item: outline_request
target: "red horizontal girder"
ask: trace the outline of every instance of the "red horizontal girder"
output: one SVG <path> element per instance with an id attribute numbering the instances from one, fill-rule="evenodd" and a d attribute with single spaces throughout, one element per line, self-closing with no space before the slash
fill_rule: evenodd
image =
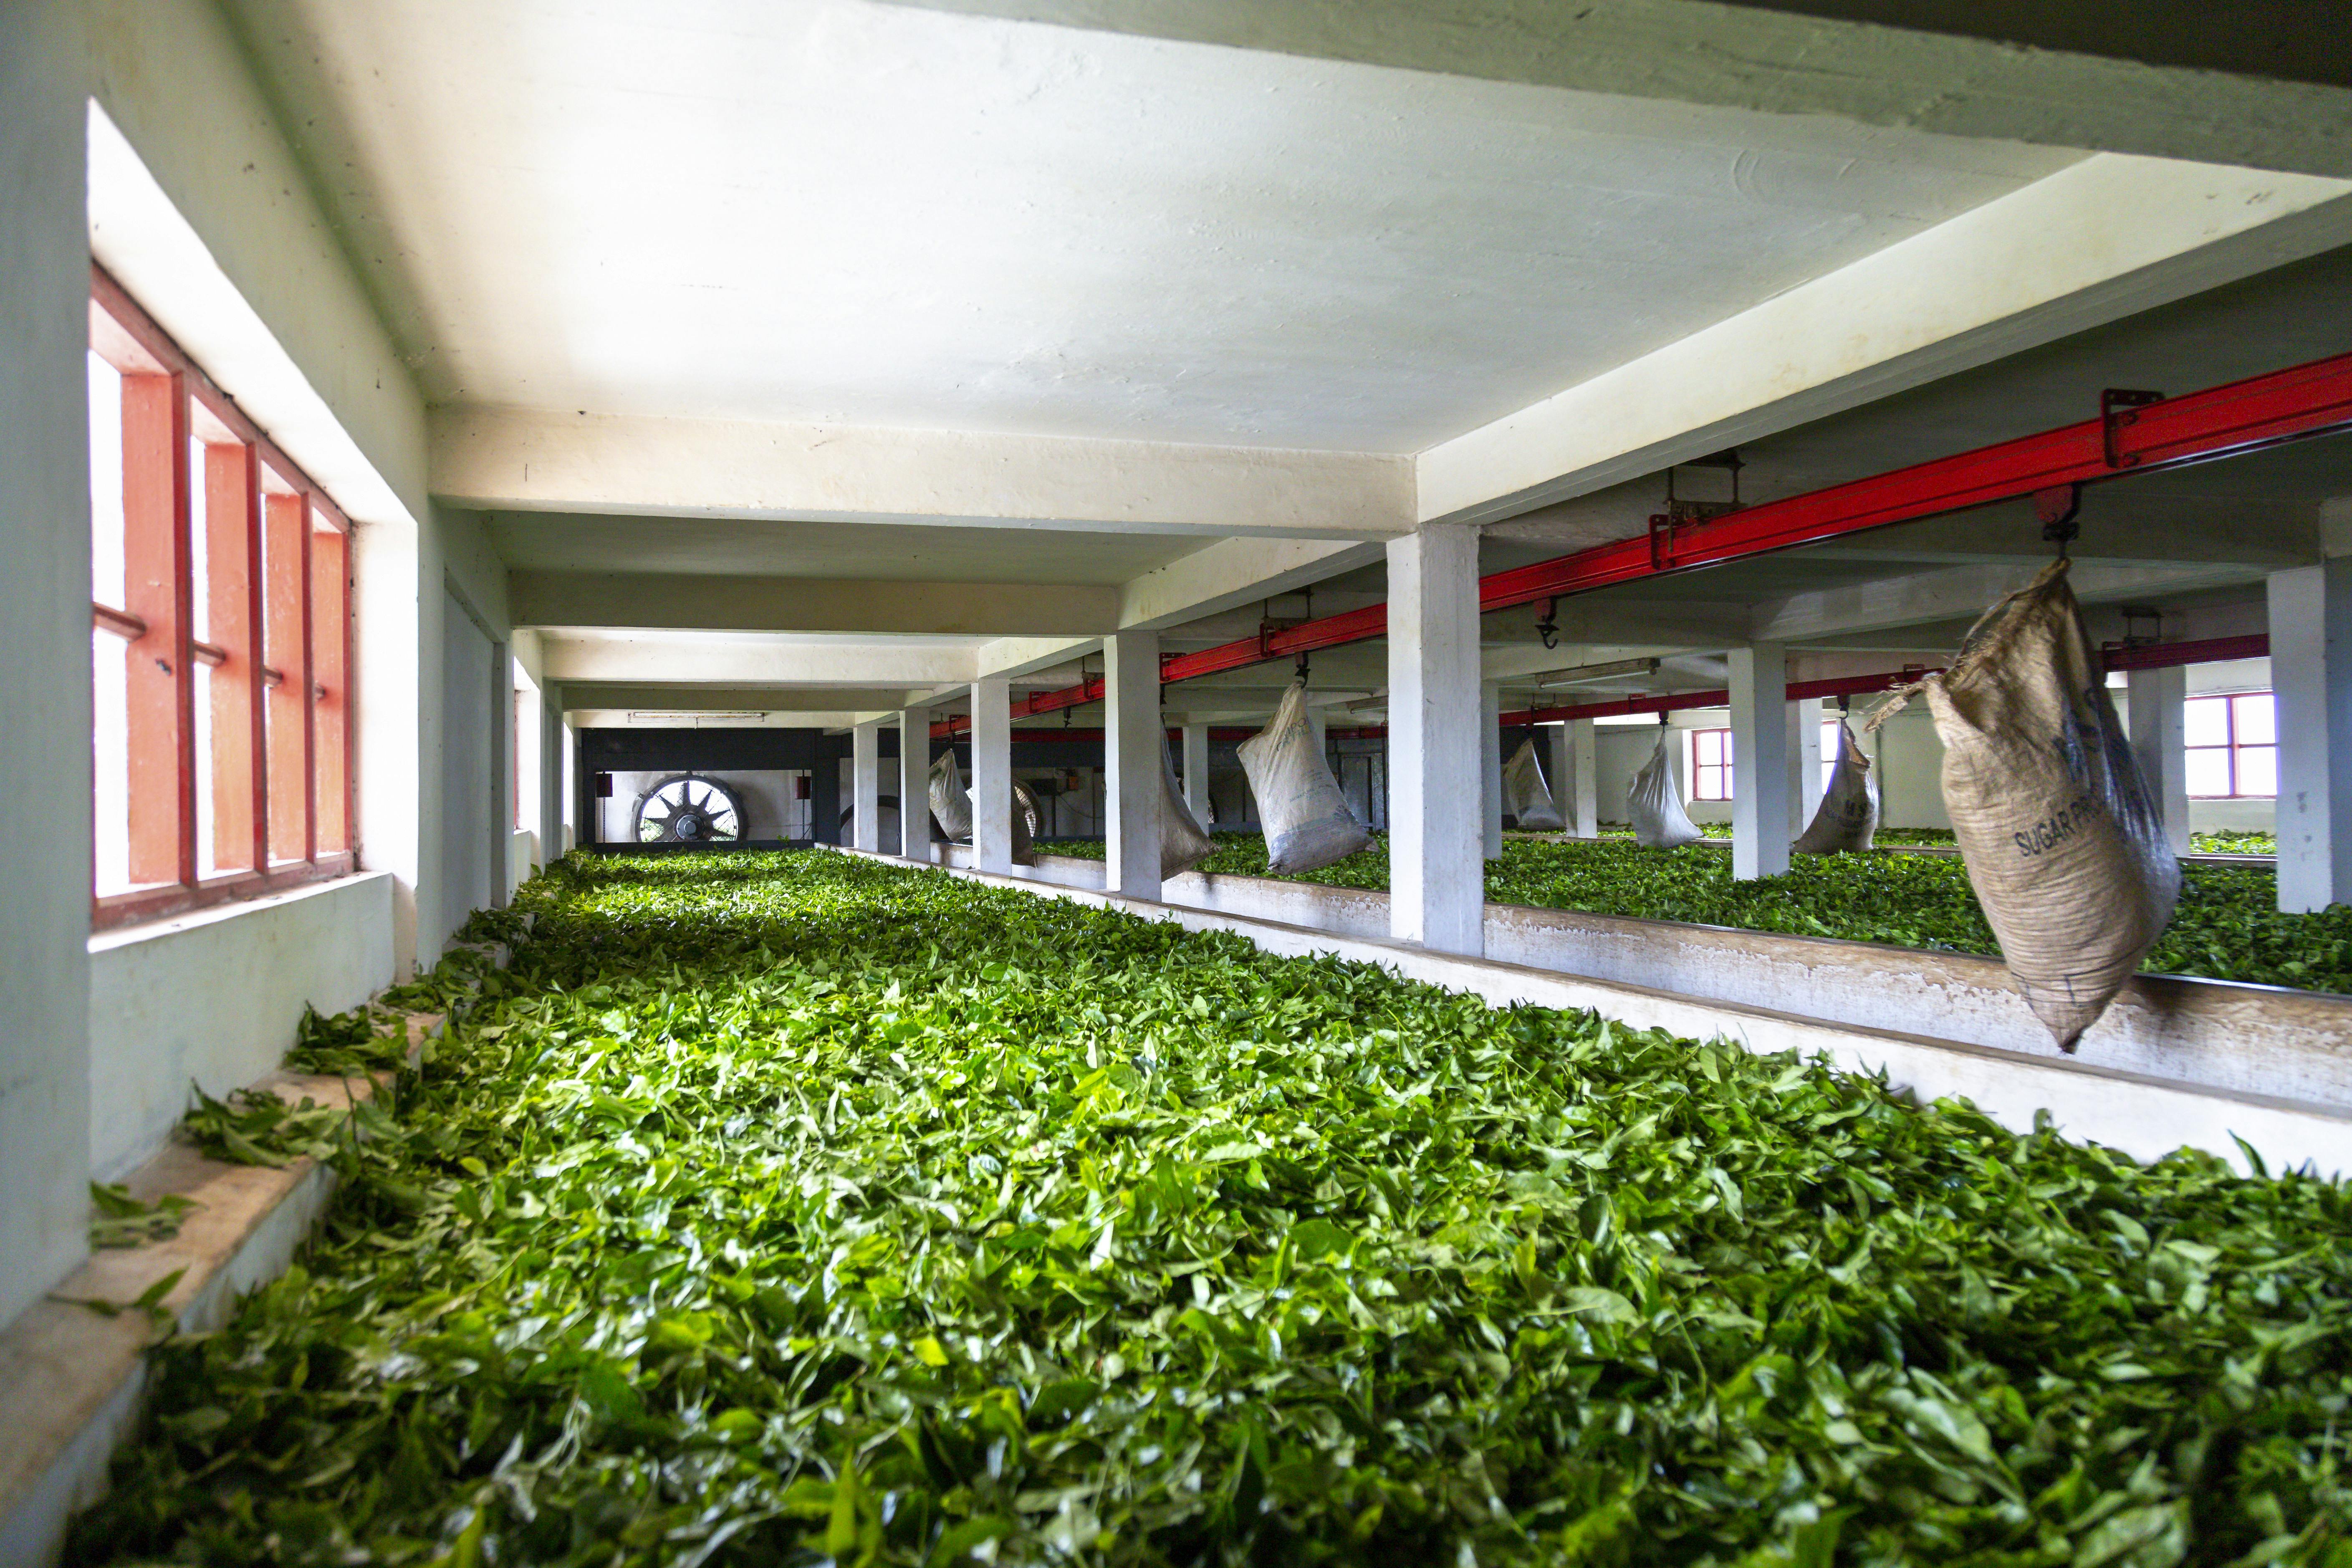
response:
<path id="1" fill-rule="evenodd" d="M 1908 521 L 2030 496 L 2042 490 L 2187 466 L 2352 427 L 2352 354 L 2343 354 L 2145 405 L 2121 407 L 2105 416 L 1701 521 L 1695 521 L 1486 576 L 1479 581 L 1482 614 L 1633 581 L 1798 547 Z M 1161 661 L 1163 684 L 1213 674 L 1386 635 L 1385 605 L 1372 605 Z M 1101 682 L 1087 685 L 1028 700 L 1059 708 L 1094 700 Z"/>

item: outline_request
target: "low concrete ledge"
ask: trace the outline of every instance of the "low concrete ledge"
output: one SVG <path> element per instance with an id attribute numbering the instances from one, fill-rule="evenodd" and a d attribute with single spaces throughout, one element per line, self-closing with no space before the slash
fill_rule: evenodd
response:
<path id="1" fill-rule="evenodd" d="M 146 1354 L 155 1326 L 130 1304 L 176 1270 L 182 1271 L 158 1309 L 182 1333 L 220 1327 L 244 1296 L 283 1272 L 327 1205 L 338 1179 L 333 1170 L 304 1156 L 281 1168 L 239 1165 L 209 1159 L 187 1142 L 173 1142 L 125 1179 L 131 1195 L 150 1205 L 167 1194 L 192 1200 L 176 1236 L 132 1247 L 101 1250 L 0 1334 L 0 1568 L 54 1563 L 72 1515 L 104 1493 L 111 1455 L 136 1427 L 147 1382 Z M 252 1085 L 253 1091 L 335 1107 L 372 1099 L 386 1086 L 389 1075 L 357 1079 L 280 1072 Z M 410 1017 L 408 1060 L 413 1068 L 438 1016 Z M 108 1317 L 84 1302 L 123 1309 Z"/>
<path id="2" fill-rule="evenodd" d="M 1479 960 L 1436 952 L 1375 933 L 1351 934 L 1326 927 L 1178 900 L 1186 892 L 1240 902 L 1255 895 L 1244 883 L 1279 889 L 1279 899 L 1357 924 L 1377 909 L 1384 924 L 1386 894 L 1257 879 L 1191 877 L 1169 881 L 1170 901 L 1157 902 L 1100 892 L 1098 862 L 1075 861 L 1097 867 L 1097 889 L 948 867 L 948 874 L 1134 912 L 1193 929 L 1235 931 L 1266 951 L 1288 956 L 1325 954 L 1374 963 L 1502 1005 L 1526 1003 L 1569 1010 L 1590 1010 L 1636 1029 L 1660 1028 L 1688 1038 L 1723 1038 L 1759 1053 L 1823 1053 L 1850 1070 L 1876 1073 L 1923 1099 L 1963 1095 L 2003 1124 L 2022 1132 L 2045 1110 L 2069 1132 L 2147 1160 L 2191 1145 L 2248 1168 L 2235 1140 L 2242 1137 L 2274 1171 L 2309 1163 L 2326 1174 L 2352 1164 L 2352 1110 L 2294 1097 L 2195 1084 L 2058 1054 L 2008 1049 L 1795 1011 L 1714 1000 L 1641 983 L 1589 976 L 1492 955 Z M 1825 941 L 1824 947 L 1922 957 L 1904 950 Z M 1490 936 L 1496 913 L 1553 916 L 1568 912 L 1489 906 Z M 1765 934 L 1727 931 L 1724 935 L 1748 940 Z M 2299 998 L 2262 987 L 2226 987 Z M 1339 895 L 1328 905 L 1310 895 Z"/>

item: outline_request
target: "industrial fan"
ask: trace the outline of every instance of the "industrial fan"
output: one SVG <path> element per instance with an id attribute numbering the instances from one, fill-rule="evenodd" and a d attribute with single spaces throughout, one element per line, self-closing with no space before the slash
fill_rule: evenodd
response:
<path id="1" fill-rule="evenodd" d="M 639 795 L 635 805 L 634 832 L 640 843 L 730 843 L 743 838 L 741 803 L 730 788 L 717 780 L 688 773 L 665 778 Z"/>

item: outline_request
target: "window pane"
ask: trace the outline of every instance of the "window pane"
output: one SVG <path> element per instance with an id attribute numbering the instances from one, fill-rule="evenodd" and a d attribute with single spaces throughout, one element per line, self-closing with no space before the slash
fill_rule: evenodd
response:
<path id="1" fill-rule="evenodd" d="M 92 598 L 98 603 L 121 609 L 125 600 L 123 480 L 122 376 L 94 351 L 88 354 L 92 556 Z"/>
<path id="2" fill-rule="evenodd" d="M 2242 796 L 2276 796 L 2277 787 L 2275 748 L 2271 746 L 2242 747 L 2237 755 L 2237 794 Z"/>
<path id="3" fill-rule="evenodd" d="M 1703 730 L 1694 732 L 1696 762 L 1703 767 L 1718 766 L 1723 760 L 1722 731 Z"/>
<path id="4" fill-rule="evenodd" d="M 249 470 L 247 450 L 240 442 L 218 441 L 200 444 L 192 454 L 203 481 L 194 488 L 196 562 L 194 600 L 201 614 L 199 637 L 226 655 L 218 666 L 196 662 L 197 690 L 200 876 L 251 868 L 255 864 L 255 656 L 251 608 Z"/>
<path id="5" fill-rule="evenodd" d="M 2235 727 L 2235 741 L 2241 745 L 2269 745 L 2275 742 L 2274 699 L 2271 692 L 2241 694 L 2231 700 Z"/>
<path id="6" fill-rule="evenodd" d="M 131 886 L 129 868 L 130 814 L 128 734 L 129 666 L 139 651 L 115 632 L 100 627 L 93 630 L 94 890 L 100 898 L 128 890 Z"/>
<path id="7" fill-rule="evenodd" d="M 2228 698 L 2192 698 L 2184 703 L 2185 743 L 2189 746 L 2219 746 L 2228 744 Z"/>
<path id="8" fill-rule="evenodd" d="M 311 541 L 311 609 L 314 701 L 313 732 L 316 760 L 317 852 L 322 856 L 348 849 L 347 790 L 348 693 L 346 689 L 345 630 L 347 624 L 346 536 L 329 526 L 315 526 L 321 521 L 314 510 Z"/>
<path id="9" fill-rule="evenodd" d="M 264 605 L 268 771 L 268 837 L 272 863 L 300 861 L 308 855 L 309 834 L 308 805 L 310 769 L 304 627 L 306 572 L 303 551 L 308 530 L 306 503 L 287 481 L 264 469 Z"/>
<path id="10" fill-rule="evenodd" d="M 2186 779 L 2188 795 L 2200 797 L 2224 797 L 2231 794 L 2229 763 L 2229 751 L 2225 748 L 2199 748 L 2186 752 Z"/>
<path id="11" fill-rule="evenodd" d="M 173 884 L 182 879 L 178 585 L 181 552 L 179 493 L 185 448 L 176 437 L 182 421 L 180 384 L 170 375 L 136 374 L 121 377 L 121 486 L 123 500 L 124 608 L 147 628 L 131 645 L 126 668 L 125 741 L 128 833 L 127 881 L 132 887 Z"/>

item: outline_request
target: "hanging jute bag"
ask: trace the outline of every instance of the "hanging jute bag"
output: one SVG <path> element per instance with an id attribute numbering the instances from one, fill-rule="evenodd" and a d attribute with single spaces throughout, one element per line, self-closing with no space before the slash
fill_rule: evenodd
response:
<path id="1" fill-rule="evenodd" d="M 1517 831 L 1559 831 L 1565 826 L 1541 767 L 1535 740 L 1525 741 L 1502 770 L 1505 809 L 1514 817 Z"/>
<path id="2" fill-rule="evenodd" d="M 1163 786 L 1160 810 L 1161 878 L 1165 881 L 1191 870 L 1215 852 L 1214 841 L 1202 826 L 1184 795 L 1169 752 L 1163 744 Z"/>
<path id="3" fill-rule="evenodd" d="M 1673 847 L 1698 841 L 1704 836 L 1685 812 L 1669 747 L 1675 732 L 1662 725 L 1653 758 L 1639 771 L 1628 792 L 1628 807 L 1636 843 L 1646 847 Z"/>
<path id="4" fill-rule="evenodd" d="M 1275 875 L 1298 874 L 1324 868 L 1372 846 L 1372 837 L 1354 816 L 1315 738 L 1307 715 L 1304 683 L 1293 681 L 1265 729 L 1239 745 L 1238 754 L 1258 809 L 1268 854 L 1268 871 Z"/>
<path id="5" fill-rule="evenodd" d="M 1867 755 L 1863 752 L 1848 722 L 1839 720 L 1839 754 L 1815 816 L 1802 835 L 1791 845 L 1792 852 L 1816 855 L 1870 849 L 1880 817 L 1878 792 Z"/>
<path id="6" fill-rule="evenodd" d="M 1941 778 L 1944 799 L 1971 880 L 2018 992 L 2069 1053 L 2135 970 L 2170 920 L 2180 888 L 2180 870 L 2110 698 L 2061 559 L 1980 617 L 1950 668 L 1899 693 L 1871 718 L 1874 730 L 1916 692 L 1924 692 L 1945 750 Z"/>

